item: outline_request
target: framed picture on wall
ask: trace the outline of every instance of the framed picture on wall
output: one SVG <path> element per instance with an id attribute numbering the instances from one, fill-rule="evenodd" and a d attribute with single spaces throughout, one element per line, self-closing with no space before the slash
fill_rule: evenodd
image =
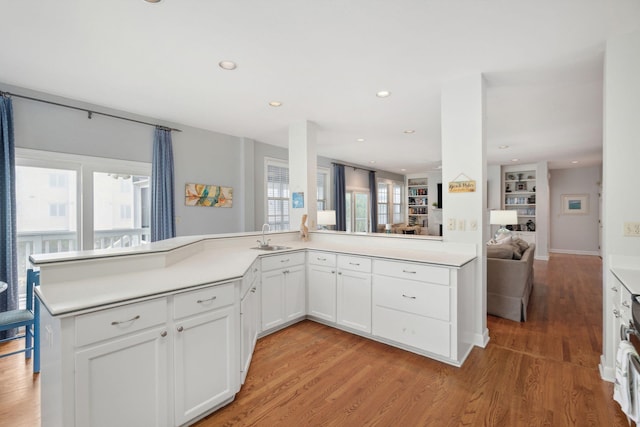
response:
<path id="1" fill-rule="evenodd" d="M 562 214 L 587 214 L 588 210 L 589 194 L 576 194 L 572 195 L 561 195 L 562 209 Z"/>

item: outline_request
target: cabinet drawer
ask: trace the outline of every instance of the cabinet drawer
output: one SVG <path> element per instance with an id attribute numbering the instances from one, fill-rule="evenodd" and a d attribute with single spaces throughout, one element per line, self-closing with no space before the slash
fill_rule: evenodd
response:
<path id="1" fill-rule="evenodd" d="M 305 252 L 293 252 L 280 255 L 272 256 L 267 256 L 262 259 L 262 271 L 267 271 L 281 268 L 296 265 L 300 265 L 305 263 Z"/>
<path id="2" fill-rule="evenodd" d="M 449 269 L 445 268 L 415 263 L 408 263 L 379 260 L 375 260 L 373 267 L 373 273 L 377 274 L 402 278 L 425 282 L 435 283 L 443 285 L 449 285 Z"/>
<path id="3" fill-rule="evenodd" d="M 336 256 L 337 255 L 323 252 L 310 251 L 308 254 L 308 262 L 309 264 L 325 266 L 334 267 L 336 266 Z"/>
<path id="4" fill-rule="evenodd" d="M 446 357 L 451 357 L 451 352 L 450 345 L 451 341 L 450 324 L 446 322 L 417 315 L 394 310 L 383 307 L 375 306 L 373 310 L 373 335 L 381 337 Z"/>
<path id="5" fill-rule="evenodd" d="M 167 305 L 166 298 L 159 298 L 153 300 L 117 307 L 77 316 L 75 322 L 76 343 L 78 347 L 127 334 L 161 324 L 166 323 Z"/>
<path id="6" fill-rule="evenodd" d="M 378 306 L 385 307 L 411 313 L 446 321 L 450 321 L 450 291 L 449 287 L 382 276 L 374 276 L 373 281 L 373 304 Z"/>
<path id="7" fill-rule="evenodd" d="M 371 259 L 367 258 L 340 255 L 338 258 L 338 267 L 342 269 L 349 270 L 358 271 L 367 273 L 371 273 Z"/>
<path id="8" fill-rule="evenodd" d="M 245 295 L 248 290 L 252 287 L 255 281 L 260 275 L 260 262 L 254 262 L 250 268 L 246 272 L 244 278 L 243 276 L 240 294 L 241 298 Z"/>
<path id="9" fill-rule="evenodd" d="M 234 300 L 234 283 L 223 284 L 225 285 L 211 286 L 206 288 L 182 293 L 175 295 L 174 300 L 174 318 L 176 319 L 204 312 L 233 304 Z"/>

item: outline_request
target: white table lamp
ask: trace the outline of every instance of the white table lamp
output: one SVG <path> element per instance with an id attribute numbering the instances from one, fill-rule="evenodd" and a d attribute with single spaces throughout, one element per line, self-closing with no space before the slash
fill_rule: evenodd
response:
<path id="1" fill-rule="evenodd" d="M 513 225 L 518 223 L 517 211 L 513 210 L 490 210 L 490 225 L 499 225 L 500 227 L 496 233 L 496 240 L 500 235 L 505 236 L 511 234 L 511 231 L 505 228 L 506 225 Z"/>
<path id="2" fill-rule="evenodd" d="M 336 225 L 336 210 L 324 210 L 317 212 L 317 224 L 326 230 L 327 226 Z"/>

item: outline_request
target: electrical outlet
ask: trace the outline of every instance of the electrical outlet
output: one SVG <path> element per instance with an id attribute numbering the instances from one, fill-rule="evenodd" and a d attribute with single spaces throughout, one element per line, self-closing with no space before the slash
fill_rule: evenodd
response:
<path id="1" fill-rule="evenodd" d="M 447 230 L 452 231 L 454 231 L 456 228 L 456 220 L 452 218 L 449 218 L 447 224 Z"/>
<path id="2" fill-rule="evenodd" d="M 465 231 L 466 226 L 466 222 L 465 219 L 459 219 L 458 222 L 458 230 L 461 231 Z"/>
<path id="3" fill-rule="evenodd" d="M 470 231 L 477 231 L 478 227 L 478 225 L 477 220 L 473 219 L 471 219 L 469 225 Z"/>
<path id="4" fill-rule="evenodd" d="M 636 237 L 640 237 L 640 222 L 625 222 L 624 225 L 624 236 Z"/>

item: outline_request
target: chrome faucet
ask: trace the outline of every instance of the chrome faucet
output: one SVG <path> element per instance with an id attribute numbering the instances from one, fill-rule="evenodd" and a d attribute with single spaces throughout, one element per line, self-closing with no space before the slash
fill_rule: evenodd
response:
<path id="1" fill-rule="evenodd" d="M 267 230 L 267 232 L 270 232 L 270 226 L 268 223 L 264 223 L 262 227 L 262 241 L 258 240 L 257 241 L 259 245 L 259 247 L 265 247 L 269 246 L 270 239 L 269 239 L 265 241 L 265 227 Z"/>

